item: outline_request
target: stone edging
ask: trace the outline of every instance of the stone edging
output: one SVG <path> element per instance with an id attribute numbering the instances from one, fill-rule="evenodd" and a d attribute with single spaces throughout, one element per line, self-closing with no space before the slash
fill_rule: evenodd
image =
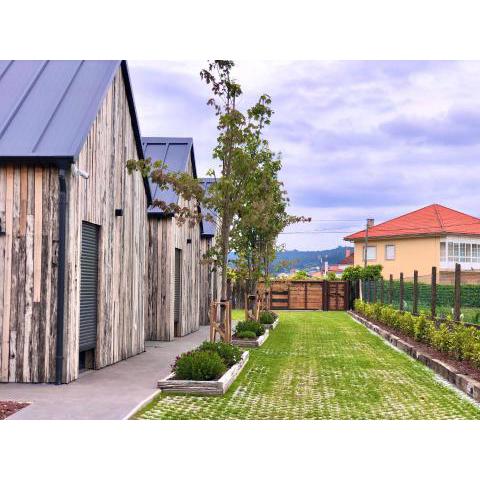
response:
<path id="1" fill-rule="evenodd" d="M 445 363 L 440 360 L 432 358 L 429 354 L 421 350 L 404 340 L 374 324 L 363 317 L 352 311 L 348 311 L 350 316 L 364 325 L 369 329 L 383 338 L 400 350 L 406 353 L 415 359 L 420 361 L 436 373 L 475 400 L 480 402 L 480 382 L 467 375 L 461 373 L 454 367 Z"/>
<path id="2" fill-rule="evenodd" d="M 279 322 L 279 321 L 278 317 L 272 324 L 262 324 L 265 328 L 266 330 L 271 329 L 273 330 L 274 329 L 278 326 Z"/>
<path id="3" fill-rule="evenodd" d="M 124 420 L 128 420 L 132 418 L 137 412 L 143 408 L 153 400 L 160 392 L 161 391 L 157 389 L 147 397 L 139 403 L 125 416 L 121 419 Z"/>
<path id="4" fill-rule="evenodd" d="M 265 329 L 265 333 L 259 337 L 255 339 L 241 339 L 233 338 L 232 340 L 232 344 L 237 346 L 240 347 L 249 347 L 253 348 L 255 347 L 259 347 L 265 342 L 269 335 L 270 330 L 269 329 Z"/>
<path id="5" fill-rule="evenodd" d="M 173 372 L 162 380 L 158 381 L 158 387 L 162 392 L 200 394 L 207 395 L 221 395 L 227 392 L 227 390 L 243 369 L 249 358 L 249 351 L 244 351 L 239 362 L 234 365 L 218 380 L 206 381 L 184 380 L 173 380 L 174 374 Z"/>

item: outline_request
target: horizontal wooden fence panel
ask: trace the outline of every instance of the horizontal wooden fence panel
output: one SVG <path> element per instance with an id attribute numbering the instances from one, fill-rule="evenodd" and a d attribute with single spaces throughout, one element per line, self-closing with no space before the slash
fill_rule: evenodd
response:
<path id="1" fill-rule="evenodd" d="M 348 282 L 344 281 L 316 281 L 312 280 L 300 281 L 282 281 L 273 281 L 269 286 L 271 293 L 271 309 L 307 310 L 344 310 L 348 309 L 349 297 L 349 291 Z M 264 285 L 260 282 L 259 287 L 260 292 L 264 291 Z"/>

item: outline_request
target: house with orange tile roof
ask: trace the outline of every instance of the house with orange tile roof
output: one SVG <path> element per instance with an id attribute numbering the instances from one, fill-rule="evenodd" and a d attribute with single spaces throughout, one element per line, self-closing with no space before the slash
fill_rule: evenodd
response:
<path id="1" fill-rule="evenodd" d="M 382 264 L 384 278 L 388 278 L 391 273 L 396 279 L 402 271 L 406 278 L 413 276 L 413 271 L 417 270 L 420 277 L 429 278 L 433 266 L 437 267 L 440 283 L 451 283 L 456 262 L 461 264 L 463 275 L 469 275 L 472 281 L 480 282 L 480 218 L 475 217 L 437 204 L 433 204 L 376 225 L 372 220 L 368 228 L 368 246 L 366 251 L 365 246 L 366 229 L 349 235 L 344 240 L 354 242 L 354 265 L 363 265 L 366 254 L 368 264 Z"/>

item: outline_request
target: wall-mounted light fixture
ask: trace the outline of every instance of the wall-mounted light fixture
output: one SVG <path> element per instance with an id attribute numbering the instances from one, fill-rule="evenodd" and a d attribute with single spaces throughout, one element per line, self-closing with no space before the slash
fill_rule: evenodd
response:
<path id="1" fill-rule="evenodd" d="M 115 209 L 115 216 L 118 217 L 122 217 L 123 215 L 123 209 Z"/>
<path id="2" fill-rule="evenodd" d="M 0 236 L 2 236 L 6 235 L 6 231 L 5 231 L 3 226 L 2 223 L 1 218 L 0 221 Z"/>
<path id="3" fill-rule="evenodd" d="M 89 173 L 82 170 L 77 167 L 78 166 L 74 164 L 72 167 L 72 172 L 74 176 L 79 176 L 83 178 L 88 179 L 90 175 Z"/>

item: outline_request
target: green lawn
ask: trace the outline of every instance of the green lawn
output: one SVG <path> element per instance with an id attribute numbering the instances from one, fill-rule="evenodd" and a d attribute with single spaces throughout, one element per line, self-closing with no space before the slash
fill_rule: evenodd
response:
<path id="1" fill-rule="evenodd" d="M 251 350 L 250 361 L 227 394 L 221 397 L 210 397 L 161 394 L 135 417 L 143 419 L 475 419 L 480 418 L 480 409 L 437 380 L 429 369 L 404 354 L 394 350 L 343 312 L 285 312 L 280 314 L 280 324 L 261 348 Z M 241 318 L 241 312 L 235 312 L 235 318 Z"/>

